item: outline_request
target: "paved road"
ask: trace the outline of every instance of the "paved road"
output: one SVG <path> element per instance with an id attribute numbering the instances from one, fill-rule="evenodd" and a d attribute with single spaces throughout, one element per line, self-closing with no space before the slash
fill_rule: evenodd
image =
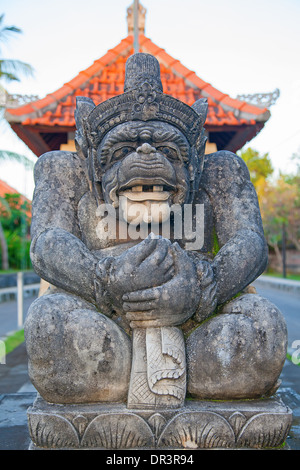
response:
<path id="1" fill-rule="evenodd" d="M 8 301 L 0 303 L 0 338 L 7 335 L 7 333 L 14 331 L 18 329 L 17 308 L 17 301 Z M 36 297 L 32 297 L 24 298 L 24 321 L 26 316 L 28 309 L 30 305 Z"/>
<path id="2" fill-rule="evenodd" d="M 295 293 L 259 286 L 255 282 L 254 284 L 259 294 L 267 298 L 279 308 L 285 317 L 287 323 L 289 340 L 289 348 L 295 340 L 300 340 L 300 295 Z M 15 301 L 6 302 L 0 303 L 0 337 L 5 336 L 7 333 L 18 329 L 17 322 L 17 302 Z M 30 305 L 36 297 L 24 298 L 24 320 Z"/>

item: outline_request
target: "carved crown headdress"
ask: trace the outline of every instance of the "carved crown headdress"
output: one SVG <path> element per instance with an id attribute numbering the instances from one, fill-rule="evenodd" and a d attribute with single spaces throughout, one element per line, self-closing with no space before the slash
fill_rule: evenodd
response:
<path id="1" fill-rule="evenodd" d="M 85 149 L 89 146 L 96 149 L 107 132 L 119 124 L 129 121 L 139 120 L 143 121 L 156 120 L 166 122 L 173 125 L 183 132 L 191 146 L 204 147 L 205 140 L 202 129 L 206 118 L 207 110 L 207 104 L 206 99 L 200 99 L 191 107 L 171 96 L 163 93 L 159 63 L 154 56 L 144 53 L 136 53 L 127 59 L 125 78 L 124 93 L 109 99 L 96 106 L 91 99 L 83 97 L 77 98 L 75 117 L 77 127 L 76 136 L 77 146 L 86 155 Z"/>

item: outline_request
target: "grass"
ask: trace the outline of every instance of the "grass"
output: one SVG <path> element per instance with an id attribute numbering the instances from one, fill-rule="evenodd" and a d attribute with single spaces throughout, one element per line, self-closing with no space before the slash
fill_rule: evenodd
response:
<path id="1" fill-rule="evenodd" d="M 272 272 L 265 272 L 264 275 L 279 278 L 284 279 L 282 273 Z M 295 280 L 300 281 L 300 274 L 287 274 L 286 278 L 285 279 L 291 280 Z"/>
<path id="2" fill-rule="evenodd" d="M 14 269 L 13 268 L 6 270 L 1 270 L 0 268 L 0 275 L 3 274 L 10 274 L 17 273 L 22 271 L 23 272 L 33 272 L 33 269 Z"/>
<path id="3" fill-rule="evenodd" d="M 292 355 L 289 353 L 287 353 L 286 356 L 287 359 L 295 365 L 300 367 L 300 359 L 298 363 L 298 360 L 297 362 L 293 361 Z"/>
<path id="4" fill-rule="evenodd" d="M 0 356 L 4 351 L 4 355 L 6 355 L 13 351 L 15 348 L 24 342 L 24 331 L 23 329 L 17 331 L 10 336 L 8 337 L 4 340 L 4 347 L 2 350 L 0 347 Z M 3 357 L 4 356 L 0 357 L 0 363 L 3 358 Z"/>

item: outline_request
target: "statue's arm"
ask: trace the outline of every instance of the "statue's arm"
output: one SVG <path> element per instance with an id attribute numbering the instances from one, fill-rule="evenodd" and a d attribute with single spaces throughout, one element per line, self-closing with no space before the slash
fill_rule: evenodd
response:
<path id="1" fill-rule="evenodd" d="M 239 292 L 260 275 L 265 269 L 267 262 L 267 246 L 264 236 L 262 222 L 256 192 L 250 180 L 249 172 L 246 165 L 241 158 L 231 152 L 221 151 L 207 157 L 203 179 L 203 184 L 208 194 L 214 209 L 214 225 L 220 249 L 212 262 L 212 266 L 217 284 L 217 304 L 223 303 Z"/>
<path id="2" fill-rule="evenodd" d="M 79 159 L 77 155 L 69 152 L 62 152 L 56 151 L 42 155 L 36 163 L 34 172 L 35 182 L 35 188 L 32 207 L 32 217 L 31 234 L 32 238 L 31 251 L 31 258 L 34 269 L 42 278 L 54 285 L 81 296 L 95 303 L 95 275 L 97 260 L 81 240 L 81 232 L 77 217 L 77 208 L 79 200 L 88 189 L 87 180 Z"/>

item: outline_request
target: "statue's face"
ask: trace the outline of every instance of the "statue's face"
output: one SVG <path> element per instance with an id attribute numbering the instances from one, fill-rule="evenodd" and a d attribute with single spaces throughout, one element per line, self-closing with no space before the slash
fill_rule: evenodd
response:
<path id="1" fill-rule="evenodd" d="M 119 216 L 129 222 L 133 220 L 140 222 L 136 219 L 138 210 L 141 221 L 148 223 L 152 221 L 163 222 L 170 212 L 168 208 L 173 204 L 185 204 L 189 195 L 189 174 L 188 170 L 190 154 L 190 147 L 186 138 L 179 130 L 171 125 L 155 121 L 151 122 L 132 121 L 118 126 L 113 129 L 104 137 L 97 151 L 97 158 L 101 169 L 102 179 L 102 189 L 105 202 L 119 208 Z"/>

